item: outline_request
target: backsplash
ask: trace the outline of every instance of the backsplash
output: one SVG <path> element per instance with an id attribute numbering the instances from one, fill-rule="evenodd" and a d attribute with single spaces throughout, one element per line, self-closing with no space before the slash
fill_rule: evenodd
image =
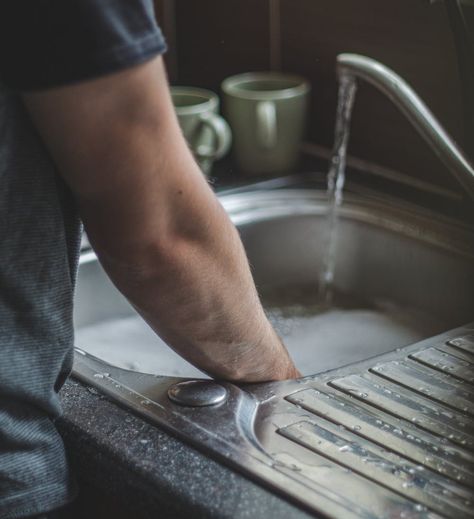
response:
<path id="1" fill-rule="evenodd" d="M 309 78 L 313 86 L 313 93 L 308 140 L 323 149 L 332 147 L 336 98 L 335 57 L 339 52 L 356 52 L 379 60 L 396 71 L 412 85 L 459 144 L 463 145 L 464 137 L 461 88 L 455 48 L 444 3 L 423 0 L 224 0 L 156 0 L 158 18 L 169 41 L 171 50 L 167 58 L 172 83 L 206 87 L 218 91 L 222 79 L 237 72 L 275 69 L 300 74 Z M 407 122 L 389 102 L 371 86 L 362 83 L 356 101 L 349 152 L 353 156 L 447 187 L 458 189 L 457 184 Z"/>

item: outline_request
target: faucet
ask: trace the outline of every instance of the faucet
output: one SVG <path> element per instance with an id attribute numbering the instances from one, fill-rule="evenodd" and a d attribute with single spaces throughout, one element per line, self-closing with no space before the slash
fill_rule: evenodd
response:
<path id="1" fill-rule="evenodd" d="M 386 95 L 400 110 L 408 119 L 418 132 L 431 147 L 435 153 L 456 178 L 474 202 L 474 167 L 453 140 L 443 128 L 426 105 L 411 87 L 399 76 L 389 68 L 374 60 L 361 55 L 344 53 L 337 56 L 337 72 L 339 78 L 350 77 L 364 79 Z"/>

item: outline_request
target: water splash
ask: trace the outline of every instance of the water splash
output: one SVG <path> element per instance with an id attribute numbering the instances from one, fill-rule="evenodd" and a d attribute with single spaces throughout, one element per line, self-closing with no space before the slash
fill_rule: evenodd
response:
<path id="1" fill-rule="evenodd" d="M 334 145 L 327 180 L 328 207 L 327 220 L 327 243 L 324 253 L 319 288 L 319 297 L 322 304 L 330 307 L 333 297 L 333 287 L 337 248 L 337 239 L 339 208 L 343 200 L 343 191 L 345 180 L 346 155 L 350 131 L 350 122 L 357 86 L 355 77 L 344 75 L 340 77 L 337 110 L 336 116 Z"/>

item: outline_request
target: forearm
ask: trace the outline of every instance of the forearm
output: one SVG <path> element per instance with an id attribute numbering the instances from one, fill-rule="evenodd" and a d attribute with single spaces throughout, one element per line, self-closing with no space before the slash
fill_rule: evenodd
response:
<path id="1" fill-rule="evenodd" d="M 259 302 L 242 245 L 236 231 L 199 170 L 182 135 L 174 111 L 161 59 L 157 59 L 114 75 L 48 92 L 24 96 L 27 106 L 58 166 L 76 197 L 88 236 L 106 270 L 119 288 L 163 339 L 185 358 L 214 376 L 236 380 L 253 381 L 288 378 L 297 375 L 284 347 L 270 326 Z"/>
<path id="2" fill-rule="evenodd" d="M 189 361 L 213 376 L 222 378 L 249 382 L 290 378 L 298 375 L 284 347 L 267 320 L 257 294 L 239 236 L 219 204 L 215 202 L 214 208 L 206 208 L 207 213 L 213 213 L 212 224 L 208 226 L 198 239 L 176 236 L 167 244 L 154 245 L 150 238 L 146 257 L 126 254 L 120 259 L 102 255 L 102 262 L 114 281 L 143 317 L 168 344 Z"/>

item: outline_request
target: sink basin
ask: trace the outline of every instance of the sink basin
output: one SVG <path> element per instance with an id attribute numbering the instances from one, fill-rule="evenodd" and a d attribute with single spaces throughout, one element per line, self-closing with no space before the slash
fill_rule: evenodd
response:
<path id="1" fill-rule="evenodd" d="M 301 379 L 242 386 L 229 383 L 178 378 L 201 376 L 198 370 L 185 363 L 154 335 L 107 279 L 93 253 L 82 255 L 76 305 L 77 350 L 72 375 L 139 415 L 288 498 L 318 517 L 368 519 L 455 517 L 474 518 L 474 324 L 472 320 L 474 305 L 474 230 L 421 209 L 383 197 L 363 198 L 347 194 L 340 214 L 334 307 L 324 309 L 318 304 L 317 282 L 325 245 L 326 206 L 323 194 L 313 190 L 286 189 L 223 195 L 220 199 L 240 231 L 264 305 L 305 376 Z"/>
<path id="2" fill-rule="evenodd" d="M 335 281 L 335 301 L 333 307 L 324 309 L 318 303 L 318 280 L 327 238 L 325 214 L 327 210 L 324 193 L 305 189 L 283 189 L 272 191 L 252 191 L 220 196 L 221 201 L 241 233 L 255 280 L 268 314 L 304 375 L 314 374 L 355 362 L 411 344 L 470 321 L 474 313 L 474 232 L 468 227 L 417 207 L 381 197 L 365 198 L 347 195 L 340 213 Z M 108 279 L 93 253 L 82 254 L 78 280 L 75 309 L 76 346 L 120 368 L 164 376 L 205 377 L 201 372 L 179 357 L 152 332 Z"/>

